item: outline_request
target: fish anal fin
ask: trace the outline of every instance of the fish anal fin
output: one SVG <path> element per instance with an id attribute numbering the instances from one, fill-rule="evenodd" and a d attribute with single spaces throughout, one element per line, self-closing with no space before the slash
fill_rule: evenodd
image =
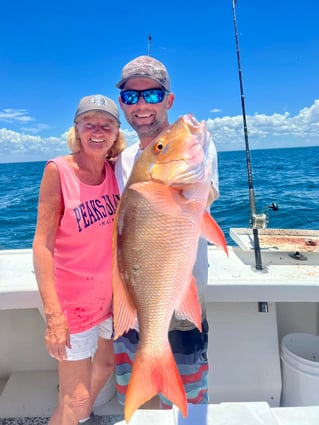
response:
<path id="1" fill-rule="evenodd" d="M 205 210 L 204 214 L 202 219 L 200 232 L 202 236 L 215 245 L 222 248 L 228 256 L 228 251 L 225 237 L 223 232 L 217 223 L 211 215 Z"/>
<path id="2" fill-rule="evenodd" d="M 200 331 L 202 330 L 201 323 L 202 322 L 201 315 L 201 307 L 199 301 L 197 287 L 196 283 L 196 279 L 192 275 L 190 284 L 188 290 L 179 307 L 175 310 L 175 315 L 177 319 L 186 319 L 192 322 Z"/>
<path id="3" fill-rule="evenodd" d="M 125 419 L 127 424 L 136 410 L 157 394 L 161 393 L 174 404 L 178 407 L 185 418 L 187 415 L 187 400 L 182 380 L 177 368 L 176 364 L 169 345 L 163 353 L 161 357 L 155 356 L 150 356 L 137 352 L 133 365 L 133 368 L 126 394 L 124 412 Z"/>

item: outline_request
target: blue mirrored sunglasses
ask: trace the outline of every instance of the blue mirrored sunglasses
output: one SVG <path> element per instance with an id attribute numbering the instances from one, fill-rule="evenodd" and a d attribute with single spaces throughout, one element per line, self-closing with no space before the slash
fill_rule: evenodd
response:
<path id="1" fill-rule="evenodd" d="M 169 93 L 168 91 L 163 89 L 155 88 L 156 89 L 136 90 L 125 90 L 120 92 L 121 99 L 124 104 L 131 105 L 136 104 L 141 96 L 142 96 L 145 102 L 151 104 L 156 104 L 162 102 L 165 96 L 165 94 Z"/>

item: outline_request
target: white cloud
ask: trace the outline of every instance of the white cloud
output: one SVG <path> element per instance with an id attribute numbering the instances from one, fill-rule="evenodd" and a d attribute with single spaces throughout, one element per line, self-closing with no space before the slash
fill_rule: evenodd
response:
<path id="1" fill-rule="evenodd" d="M 125 137 L 126 143 L 126 145 L 129 146 L 138 141 L 138 137 L 136 132 L 133 130 L 124 129 L 122 130 L 123 132 Z"/>
<path id="2" fill-rule="evenodd" d="M 30 161 L 35 160 L 45 160 L 57 155 L 61 155 L 67 153 L 66 137 L 66 133 L 59 137 L 55 137 L 43 138 L 39 136 L 35 136 L 17 132 L 2 128 L 0 131 L 0 162 Z"/>
<path id="3" fill-rule="evenodd" d="M 2 128 L 0 131 L 0 162 L 16 162 L 25 161 L 46 160 L 55 156 L 67 154 L 69 151 L 66 140 L 67 136 L 67 131 L 59 137 L 44 137 L 26 134 Z M 128 146 L 137 141 L 137 136 L 135 132 L 125 129 L 123 129 L 127 145 Z"/>
<path id="4" fill-rule="evenodd" d="M 301 146 L 319 145 L 319 98 L 310 106 L 302 109 L 294 117 L 288 112 L 282 114 L 276 113 L 269 115 L 257 113 L 247 117 L 247 124 L 250 148 L 254 149 Z M 9 162 L 39 160 L 46 160 L 52 157 L 68 153 L 66 141 L 67 131 L 59 137 L 42 137 L 30 134 L 46 128 L 45 124 L 36 124 L 32 127 L 24 126 L 25 134 L 4 128 L 0 129 L 0 162 Z M 212 134 L 218 151 L 229 150 L 241 150 L 245 149 L 242 115 L 236 116 L 226 116 L 207 120 L 208 129 Z M 23 110 L 15 110 L 5 109 L 0 114 L 0 120 L 5 118 L 28 123 L 33 119 Z M 135 131 L 123 128 L 124 135 L 128 146 L 137 141 L 137 136 Z"/>
<path id="5" fill-rule="evenodd" d="M 0 121 L 9 122 L 13 122 L 26 123 L 32 121 L 34 121 L 34 118 L 29 115 L 25 109 L 11 109 L 7 108 L 0 111 Z"/>
<path id="6" fill-rule="evenodd" d="M 13 124 L 22 125 L 20 128 L 23 132 L 35 134 L 39 133 L 44 130 L 48 130 L 50 128 L 47 124 L 37 123 L 33 123 L 36 121 L 34 117 L 30 116 L 27 111 L 28 110 L 22 109 L 13 109 L 7 108 L 0 111 L 0 121 Z M 31 123 L 34 125 L 27 125 Z"/>
<path id="7" fill-rule="evenodd" d="M 32 134 L 40 133 L 41 131 L 50 129 L 50 126 L 49 126 L 45 124 L 39 123 L 34 126 L 26 127 L 21 127 L 21 130 L 27 133 L 34 133 Z"/>
<path id="8" fill-rule="evenodd" d="M 255 149 L 281 147 L 287 147 L 309 145 L 319 145 L 319 100 L 315 100 L 313 104 L 309 107 L 304 108 L 297 114 L 293 116 L 288 112 L 281 114 L 275 113 L 271 115 L 257 114 L 250 116 L 246 116 L 249 143 L 252 142 L 250 147 Z M 212 134 L 218 150 L 235 150 L 244 148 L 244 139 L 243 120 L 242 115 L 230 117 L 226 116 L 221 118 L 207 119 L 207 125 L 209 130 Z"/>

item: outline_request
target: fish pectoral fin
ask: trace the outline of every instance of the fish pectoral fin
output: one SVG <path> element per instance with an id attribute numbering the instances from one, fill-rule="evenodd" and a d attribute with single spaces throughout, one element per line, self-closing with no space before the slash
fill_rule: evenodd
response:
<path id="1" fill-rule="evenodd" d="M 205 210 L 204 214 L 202 219 L 200 232 L 202 236 L 215 245 L 222 248 L 228 256 L 228 251 L 225 237 L 223 232 L 217 223 L 211 215 Z"/>
<path id="2" fill-rule="evenodd" d="M 168 214 L 168 210 L 170 215 L 180 215 L 182 207 L 181 202 L 185 202 L 184 197 L 181 190 L 178 190 L 159 182 L 153 181 L 149 181 L 147 182 L 141 182 L 132 184 L 129 188 L 138 192 L 150 203 L 151 203 L 154 209 L 165 214 Z"/>
<path id="3" fill-rule="evenodd" d="M 201 331 L 202 330 L 201 321 L 202 323 L 201 312 L 201 307 L 199 301 L 197 287 L 196 283 L 196 279 L 192 276 L 188 291 L 187 292 L 179 307 L 175 311 L 175 315 L 177 319 L 186 319 L 190 321 Z"/>
<path id="4" fill-rule="evenodd" d="M 183 383 L 170 348 L 169 343 L 165 346 L 161 356 L 152 357 L 152 353 L 149 354 L 137 352 L 133 365 L 132 373 L 130 379 L 126 394 L 124 412 L 126 422 L 128 423 L 136 410 L 145 403 L 159 393 L 161 393 L 174 404 L 175 404 L 186 418 L 187 414 L 187 401 Z"/>

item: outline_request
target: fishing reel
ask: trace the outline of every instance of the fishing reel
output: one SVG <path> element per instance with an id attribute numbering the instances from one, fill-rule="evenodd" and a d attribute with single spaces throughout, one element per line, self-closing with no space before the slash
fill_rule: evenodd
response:
<path id="1" fill-rule="evenodd" d="M 253 229 L 265 229 L 267 226 L 269 222 L 269 209 L 271 209 L 276 212 L 279 208 L 277 203 L 274 202 L 270 205 L 266 205 L 264 208 L 264 212 L 260 214 L 253 214 L 250 219 L 250 227 Z"/>

